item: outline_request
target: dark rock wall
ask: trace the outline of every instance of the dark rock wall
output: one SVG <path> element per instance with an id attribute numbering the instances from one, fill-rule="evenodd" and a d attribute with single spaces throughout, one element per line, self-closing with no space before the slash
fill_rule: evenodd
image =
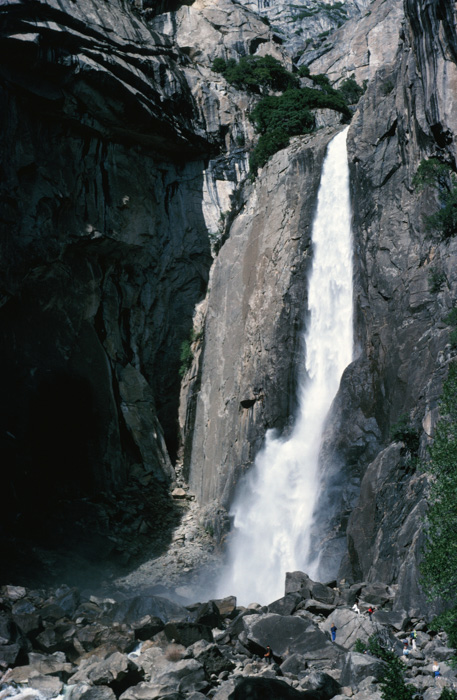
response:
<path id="1" fill-rule="evenodd" d="M 171 47 L 139 22 L 124 3 L 88 3 L 9 3 L 2 5 L 1 78 L 1 263 L 1 439 L 7 476 L 4 485 L 7 522 L 12 513 L 49 506 L 58 495 L 75 496 L 118 487 L 127 480 L 129 467 L 138 462 L 159 481 L 172 478 L 171 460 L 177 451 L 180 344 L 189 335 L 195 303 L 204 296 L 211 262 L 210 246 L 202 211 L 203 159 L 210 147 L 194 117 L 193 102 Z"/>

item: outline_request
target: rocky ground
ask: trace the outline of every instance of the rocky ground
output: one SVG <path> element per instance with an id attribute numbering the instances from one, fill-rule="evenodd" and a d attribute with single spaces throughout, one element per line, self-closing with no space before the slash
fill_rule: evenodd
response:
<path id="1" fill-rule="evenodd" d="M 418 700 L 438 700 L 444 688 L 455 688 L 457 677 L 448 662 L 455 652 L 447 647 L 445 635 L 431 632 L 425 620 L 409 617 L 404 611 L 391 609 L 395 591 L 383 584 L 329 585 L 314 582 L 301 572 L 286 574 L 285 596 L 267 606 L 238 607 L 234 597 L 183 606 L 159 595 L 134 595 L 118 600 L 86 594 L 75 587 L 61 586 L 52 590 L 33 590 L 18 586 L 3 586 L 0 595 L 0 700 L 15 696 L 17 700 L 51 700 L 56 697 L 71 700 L 203 700 L 273 700 L 306 698 L 310 700 L 382 700 L 378 678 L 385 663 L 371 654 L 355 652 L 354 648 L 374 634 L 401 657 L 404 641 L 414 629 L 417 635 L 417 649 L 404 658 L 406 681 L 416 687 Z M 439 661 L 442 676 L 435 680 L 432 670 L 433 661 Z M 273 662 L 269 665 L 264 658 L 268 644 L 273 649 Z M 328 631 L 334 622 L 337 628 L 336 641 L 332 642 Z M 360 607 L 360 615 L 351 609 L 356 598 Z M 370 604 L 376 608 L 371 619 L 366 613 Z"/>
<path id="2" fill-rule="evenodd" d="M 120 493 L 102 493 L 93 498 L 63 499 L 44 509 L 40 522 L 31 522 L 26 513 L 18 520 L 14 538 L 0 530 L 1 559 L 0 584 L 13 584 L 33 588 L 55 586 L 62 584 L 111 595 L 113 591 L 133 590 L 164 591 L 181 587 L 183 596 L 197 585 L 205 568 L 209 568 L 214 576 L 221 559 L 221 552 L 214 537 L 218 518 L 210 509 L 199 509 L 182 476 L 178 465 L 176 471 L 176 479 L 170 487 L 158 484 L 139 467 L 133 474 L 131 481 Z"/>

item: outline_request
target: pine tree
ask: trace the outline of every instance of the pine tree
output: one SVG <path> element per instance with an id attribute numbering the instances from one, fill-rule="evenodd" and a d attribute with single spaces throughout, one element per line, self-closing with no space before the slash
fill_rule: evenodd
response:
<path id="1" fill-rule="evenodd" d="M 434 440 L 429 452 L 429 459 L 426 468 L 432 479 L 429 500 L 430 504 L 427 515 L 427 541 L 424 551 L 424 557 L 421 569 L 423 586 L 432 598 L 440 598 L 444 600 L 457 600 L 457 362 L 450 364 L 448 377 L 444 384 L 440 405 L 440 418 L 437 424 Z"/>
<path id="2" fill-rule="evenodd" d="M 444 383 L 440 406 L 440 417 L 437 424 L 434 440 L 429 452 L 429 460 L 426 465 L 426 470 L 431 475 L 430 504 L 426 518 L 427 540 L 424 550 L 424 558 L 421 566 L 422 584 L 431 599 L 439 599 L 452 602 L 453 606 L 433 621 L 434 629 L 443 629 L 447 632 L 449 645 L 457 649 L 457 571 L 457 362 L 452 362 L 449 367 L 448 377 Z"/>

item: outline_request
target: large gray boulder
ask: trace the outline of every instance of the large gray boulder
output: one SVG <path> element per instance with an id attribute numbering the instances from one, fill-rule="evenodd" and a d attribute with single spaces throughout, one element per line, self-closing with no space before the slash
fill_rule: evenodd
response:
<path id="1" fill-rule="evenodd" d="M 208 683 L 203 666 L 194 659 L 184 659 L 174 663 L 170 662 L 165 668 L 157 673 L 151 681 L 138 684 L 127 689 L 120 697 L 123 700 L 152 700 L 174 693 L 186 693 L 208 689 Z"/>
<path id="2" fill-rule="evenodd" d="M 313 692 L 316 699 L 323 700 L 329 700 L 339 693 L 340 685 L 333 677 L 326 673 L 317 671 L 313 671 L 300 681 L 300 687 L 307 691 L 304 697 L 311 697 L 308 693 Z"/>
<path id="3" fill-rule="evenodd" d="M 114 688 L 119 688 L 121 683 L 130 684 L 136 684 L 144 676 L 138 672 L 138 666 L 133 663 L 126 655 L 119 652 L 115 652 L 100 660 L 90 657 L 82 661 L 77 672 L 67 680 L 69 684 L 86 683 L 90 685 L 106 685 Z"/>
<path id="4" fill-rule="evenodd" d="M 293 688 L 283 681 L 270 678 L 261 678 L 249 677 L 243 678 L 237 682 L 234 690 L 229 697 L 229 700 L 302 700 L 307 695 Z"/>
<path id="5" fill-rule="evenodd" d="M 209 642 L 213 642 L 213 636 L 211 628 L 205 625 L 194 622 L 180 621 L 167 623 L 164 628 L 164 633 L 169 641 L 174 641 L 187 647 L 200 640 L 205 640 Z"/>
<path id="6" fill-rule="evenodd" d="M 165 623 L 170 621 L 190 619 L 190 614 L 187 609 L 168 599 L 161 596 L 137 596 L 114 604 L 111 609 L 104 614 L 103 618 L 112 623 L 115 622 L 122 624 L 134 625 L 141 621 L 147 615 L 158 618 Z"/>
<path id="7" fill-rule="evenodd" d="M 268 612 L 283 615 L 291 615 L 296 609 L 298 605 L 302 600 L 302 595 L 299 593 L 288 593 L 283 597 L 269 604 L 267 607 Z"/>
<path id="8" fill-rule="evenodd" d="M 377 677 L 387 665 L 383 661 L 367 654 L 363 654 L 355 652 L 349 652 L 345 657 L 340 679 L 340 686 L 357 687 L 363 679 L 373 676 Z"/>
<path id="9" fill-rule="evenodd" d="M 272 648 L 274 656 L 283 659 L 290 654 L 299 654 L 307 661 L 312 661 L 316 663 L 333 662 L 342 654 L 342 649 L 337 645 L 330 642 L 329 637 L 316 626 L 308 621 L 296 616 L 286 617 L 271 613 L 242 618 L 245 630 L 239 637 L 242 642 L 252 653 L 263 654 L 268 644 Z"/>
<path id="10" fill-rule="evenodd" d="M 345 608 L 336 608 L 332 613 L 324 622 L 319 623 L 319 628 L 330 635 L 330 628 L 334 622 L 337 628 L 336 637 L 336 642 L 346 649 L 352 649 L 357 639 L 360 639 L 365 642 L 380 628 L 365 615 L 359 614 Z"/>

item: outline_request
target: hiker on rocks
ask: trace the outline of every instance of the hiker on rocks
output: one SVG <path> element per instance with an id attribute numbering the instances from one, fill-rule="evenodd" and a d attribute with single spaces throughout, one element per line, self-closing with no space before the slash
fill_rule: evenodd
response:
<path id="1" fill-rule="evenodd" d="M 416 644 L 417 634 L 416 630 L 413 630 L 410 634 L 411 645 L 413 650 L 415 651 L 417 649 Z"/>
<path id="2" fill-rule="evenodd" d="M 434 661 L 433 663 L 432 670 L 434 678 L 437 679 L 440 675 L 440 666 L 437 661 Z"/>
<path id="3" fill-rule="evenodd" d="M 374 608 L 370 605 L 367 611 L 367 613 L 369 617 L 370 620 L 372 620 L 372 615 L 374 611 Z"/>
<path id="4" fill-rule="evenodd" d="M 406 660 L 409 654 L 408 642 L 406 641 L 405 640 L 402 653 L 404 658 Z"/>
<path id="5" fill-rule="evenodd" d="M 273 653 L 271 648 L 268 644 L 266 648 L 266 654 L 265 652 L 264 657 L 268 664 L 272 664 L 271 663 L 273 659 Z"/>
<path id="6" fill-rule="evenodd" d="M 337 628 L 333 622 L 330 629 L 332 642 L 335 642 L 336 636 Z"/>
<path id="7" fill-rule="evenodd" d="M 359 615 L 360 613 L 360 609 L 358 605 L 358 602 L 357 599 L 351 609 Z"/>

